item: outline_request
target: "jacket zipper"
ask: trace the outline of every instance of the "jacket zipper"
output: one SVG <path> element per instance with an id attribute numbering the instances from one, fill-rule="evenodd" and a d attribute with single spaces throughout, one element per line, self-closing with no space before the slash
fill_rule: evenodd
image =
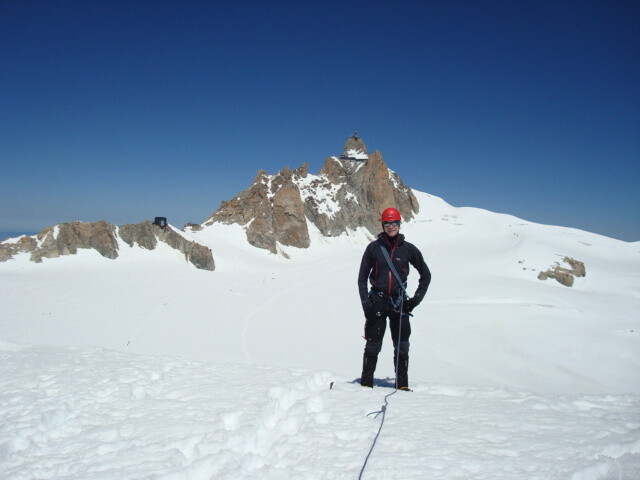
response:
<path id="1" fill-rule="evenodd" d="M 393 278 L 393 274 L 392 273 L 391 268 L 389 268 L 388 277 L 388 295 L 391 296 Z M 390 253 L 390 258 L 392 265 L 393 263 L 393 255 L 395 251 L 396 247 L 396 245 L 394 245 L 391 250 Z"/>

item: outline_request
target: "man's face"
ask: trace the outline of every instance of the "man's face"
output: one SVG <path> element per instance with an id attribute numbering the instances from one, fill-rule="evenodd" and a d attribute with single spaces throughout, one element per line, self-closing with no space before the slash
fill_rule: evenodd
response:
<path id="1" fill-rule="evenodd" d="M 394 221 L 390 222 L 383 222 L 383 227 L 384 231 L 389 237 L 393 237 L 397 235 L 399 232 L 400 222 L 398 221 Z"/>

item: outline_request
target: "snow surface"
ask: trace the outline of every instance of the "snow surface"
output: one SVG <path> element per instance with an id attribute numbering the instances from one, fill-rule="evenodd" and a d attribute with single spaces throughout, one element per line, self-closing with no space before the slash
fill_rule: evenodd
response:
<path id="1" fill-rule="evenodd" d="M 344 154 L 346 157 L 358 160 L 366 160 L 368 159 L 368 155 L 362 151 L 358 149 L 348 149 Z"/>
<path id="2" fill-rule="evenodd" d="M 392 392 L 390 379 L 374 389 L 364 389 L 349 379 L 323 371 L 208 363 L 167 357 L 140 356 L 101 349 L 48 347 L 10 348 L 0 354 L 1 401 L 0 414 L 4 420 L 0 438 L 3 478 L 162 479 L 356 479 L 381 419 L 369 414 L 380 409 L 383 396 Z M 640 470 L 640 449 L 637 395 L 578 395 L 542 396 L 523 391 L 476 386 L 458 386 L 418 382 L 413 393 L 398 392 L 392 397 L 383 430 L 362 478 L 388 479 L 417 478 L 510 480 L 517 479 L 573 479 L 633 478 Z"/>
<path id="3" fill-rule="evenodd" d="M 341 183 L 336 184 L 329 182 L 325 176 L 308 174 L 304 177 L 294 176 L 292 180 L 294 184 L 298 187 L 303 204 L 310 198 L 316 200 L 316 205 L 319 213 L 323 214 L 332 219 L 334 218 L 336 213 L 342 208 L 339 202 L 335 200 L 336 196 L 340 189 L 344 188 L 345 184 Z"/>
<path id="4" fill-rule="evenodd" d="M 366 390 L 356 384 L 361 368 L 363 321 L 355 281 L 361 256 L 372 236 L 361 230 L 336 238 L 325 238 L 313 227 L 311 249 L 280 247 L 281 256 L 248 245 L 242 226 L 215 225 L 185 235 L 213 248 L 216 272 L 197 270 L 187 263 L 182 254 L 161 243 L 154 252 L 121 244 L 118 260 L 107 260 L 91 249 L 34 265 L 25 253 L 0 265 L 0 478 L 153 479 L 245 478 L 304 479 L 357 478 L 382 418 L 368 413 L 379 411 L 393 381 L 392 347 L 387 335 L 376 374 L 378 387 Z M 384 427 L 362 478 L 523 479 L 639 479 L 640 474 L 640 243 L 628 243 L 577 230 L 531 223 L 514 217 L 472 208 L 455 208 L 436 197 L 415 191 L 421 212 L 401 229 L 423 252 L 434 276 L 431 288 L 412 320 L 410 383 L 415 392 L 399 392 L 390 397 Z M 567 255 L 585 263 L 587 274 L 570 288 L 536 276 Z M 410 277 L 410 290 L 416 287 L 415 272 Z"/>

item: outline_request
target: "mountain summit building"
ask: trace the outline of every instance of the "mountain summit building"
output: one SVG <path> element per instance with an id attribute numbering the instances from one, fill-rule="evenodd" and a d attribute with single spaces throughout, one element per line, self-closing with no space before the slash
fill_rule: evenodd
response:
<path id="1" fill-rule="evenodd" d="M 352 136 L 348 138 L 344 146 L 343 153 L 339 158 L 342 159 L 363 161 L 368 159 L 367 149 L 365 143 L 358 135 L 357 129 Z"/>

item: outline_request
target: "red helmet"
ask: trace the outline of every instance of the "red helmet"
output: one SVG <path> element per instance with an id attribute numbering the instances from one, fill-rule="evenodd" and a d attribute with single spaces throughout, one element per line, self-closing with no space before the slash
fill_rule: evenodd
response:
<path id="1" fill-rule="evenodd" d="M 401 216 L 399 211 L 395 208 L 386 208 L 382 213 L 380 221 L 382 222 L 401 221 Z"/>

